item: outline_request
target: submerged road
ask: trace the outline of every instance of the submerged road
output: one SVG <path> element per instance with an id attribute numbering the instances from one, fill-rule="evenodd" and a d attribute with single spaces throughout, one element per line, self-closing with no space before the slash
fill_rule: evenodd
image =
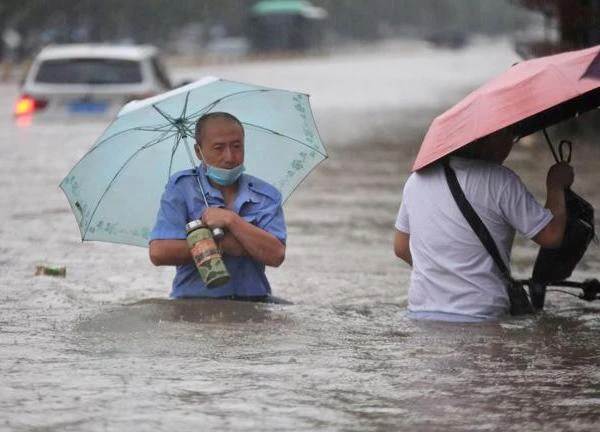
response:
<path id="1" fill-rule="evenodd" d="M 291 301 L 292 305 L 167 301 L 173 269 L 151 267 L 144 248 L 98 243 L 81 243 L 77 226 L 58 183 L 107 125 L 105 121 L 69 121 L 16 127 L 6 101 L 0 109 L 0 378 L 0 430 L 90 431 L 223 430 L 465 431 L 560 430 L 595 431 L 600 418 L 599 307 L 562 294 L 550 293 L 546 312 L 538 316 L 479 325 L 416 324 L 403 318 L 410 269 L 392 255 L 393 224 L 401 197 L 401 190 L 423 134 L 433 117 L 492 75 L 508 67 L 517 59 L 508 40 L 481 41 L 461 51 L 436 50 L 421 43 L 397 42 L 327 56 L 276 61 L 204 65 L 170 64 L 175 79 L 213 75 L 309 93 L 319 127 L 330 154 L 284 205 L 290 233 L 285 264 L 268 272 L 276 295 Z M 507 162 L 542 201 L 551 154 L 535 138 L 516 148 Z M 598 146 L 582 145 L 574 148 L 575 188 L 598 208 L 600 193 L 597 187 L 600 157 Z M 538 249 L 523 239 L 517 239 L 513 256 L 513 272 L 527 277 Z M 573 278 L 599 277 L 600 251 L 593 244 Z M 33 275 L 38 262 L 56 263 L 67 267 L 66 278 Z M 0 101 L 14 100 L 18 90 L 12 85 L 0 85 Z"/>

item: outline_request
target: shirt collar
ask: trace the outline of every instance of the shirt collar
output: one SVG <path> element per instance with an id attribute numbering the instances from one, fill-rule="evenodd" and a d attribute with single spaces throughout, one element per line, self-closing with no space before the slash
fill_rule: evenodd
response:
<path id="1" fill-rule="evenodd" d="M 252 177 L 245 174 L 242 174 L 239 179 L 239 185 L 238 194 L 235 201 L 241 205 L 246 202 L 259 203 L 259 198 L 255 190 L 256 189 L 255 184 L 252 180 Z M 210 183 L 206 174 L 206 166 L 201 162 L 196 168 L 196 172 L 200 181 L 206 197 L 211 197 L 222 201 L 223 197 L 222 193 Z"/>
<path id="2" fill-rule="evenodd" d="M 251 176 L 244 174 L 242 174 L 240 178 L 240 183 L 239 188 L 238 199 L 242 199 L 243 196 L 243 202 L 250 202 L 257 203 L 259 202 L 259 198 L 255 190 L 255 184 L 253 181 Z"/>
<path id="3" fill-rule="evenodd" d="M 200 163 L 196 168 L 196 173 L 200 181 L 203 190 L 206 197 L 210 197 L 217 198 L 222 200 L 223 198 L 222 193 L 209 182 L 206 173 L 206 169 L 203 163 Z"/>

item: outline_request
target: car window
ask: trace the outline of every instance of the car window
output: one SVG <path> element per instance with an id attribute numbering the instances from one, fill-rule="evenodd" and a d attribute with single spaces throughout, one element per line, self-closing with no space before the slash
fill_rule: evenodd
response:
<path id="1" fill-rule="evenodd" d="M 101 59 L 77 58 L 71 59 L 47 60 L 41 63 L 35 79 L 36 82 L 54 84 L 132 84 L 142 82 L 142 72 L 139 62 L 130 60 L 112 59 Z"/>
<path id="2" fill-rule="evenodd" d="M 160 61 L 156 57 L 152 57 L 151 63 L 156 76 L 159 81 L 165 88 L 169 89 L 171 88 L 171 84 L 170 80 L 165 71 Z"/>

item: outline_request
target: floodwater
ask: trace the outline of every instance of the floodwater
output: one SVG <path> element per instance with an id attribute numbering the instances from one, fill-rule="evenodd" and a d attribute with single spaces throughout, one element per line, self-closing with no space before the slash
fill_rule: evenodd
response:
<path id="1" fill-rule="evenodd" d="M 155 431 L 159 430 L 386 431 L 596 430 L 600 417 L 600 306 L 560 293 L 549 293 L 545 312 L 536 316 L 481 324 L 417 323 L 404 318 L 409 268 L 393 256 L 391 244 L 401 190 L 423 134 L 432 118 L 479 83 L 518 60 L 507 41 L 480 41 L 463 51 L 438 51 L 417 43 L 395 43 L 318 58 L 203 66 L 172 64 L 176 77 L 197 77 L 207 74 L 309 92 L 330 156 L 301 186 L 284 206 L 290 232 L 285 264 L 268 272 L 276 295 L 293 303 L 278 305 L 215 301 L 167 301 L 173 269 L 151 267 L 145 249 L 104 243 L 80 243 L 77 225 L 57 184 L 106 126 L 103 121 L 15 126 L 9 110 L 17 89 L 12 85 L 0 85 L 0 206 L 0 431 Z M 551 162 L 550 152 L 536 139 L 527 139 L 514 150 L 508 161 L 543 202 L 545 173 Z M 574 162 L 577 178 L 573 188 L 599 209 L 600 146 L 582 142 L 575 144 Z M 538 249 L 518 238 L 513 255 L 513 273 L 527 278 Z M 600 276 L 599 246 L 593 244 L 572 279 Z M 36 265 L 42 261 L 67 266 L 67 277 L 35 276 Z"/>

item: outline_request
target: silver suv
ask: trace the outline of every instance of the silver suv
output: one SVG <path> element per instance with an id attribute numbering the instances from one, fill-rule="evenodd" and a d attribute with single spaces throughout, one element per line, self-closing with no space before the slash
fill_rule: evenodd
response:
<path id="1" fill-rule="evenodd" d="M 104 118 L 114 116 L 122 106 L 130 100 L 141 99 L 158 94 L 171 89 L 171 83 L 159 58 L 157 48 L 150 45 L 133 45 L 129 46 L 97 44 L 64 44 L 44 47 L 34 60 L 22 84 L 20 96 L 15 105 L 14 114 L 18 117 L 29 116 L 49 118 L 66 117 Z"/>

